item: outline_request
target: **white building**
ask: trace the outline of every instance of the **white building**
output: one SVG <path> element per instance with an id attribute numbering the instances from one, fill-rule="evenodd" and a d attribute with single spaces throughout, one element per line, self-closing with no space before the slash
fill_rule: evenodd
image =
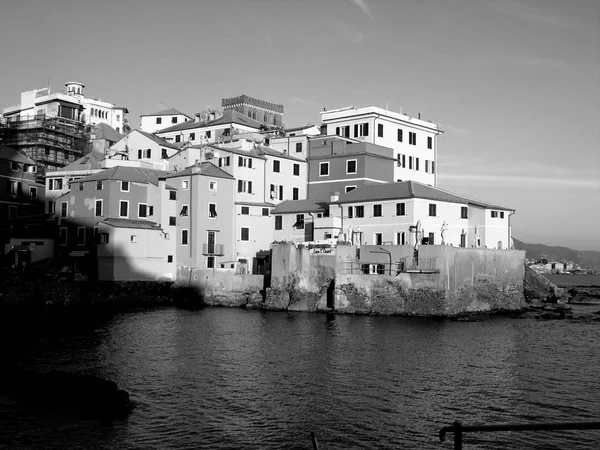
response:
<path id="1" fill-rule="evenodd" d="M 272 212 L 274 219 L 274 241 L 319 241 L 343 236 L 343 240 L 365 245 L 415 245 L 418 231 L 421 244 L 436 245 L 442 244 L 463 247 L 498 249 L 509 249 L 511 240 L 510 216 L 516 211 L 507 208 L 482 202 L 413 181 L 381 184 L 363 186 L 342 195 L 332 195 L 329 202 L 304 201 L 296 202 L 286 201 L 277 206 Z"/>
<path id="2" fill-rule="evenodd" d="M 145 132 L 150 133 L 155 133 L 163 129 L 192 120 L 193 118 L 173 108 L 169 108 L 154 113 L 141 115 L 141 124 L 140 129 Z"/>
<path id="3" fill-rule="evenodd" d="M 132 131 L 110 147 L 109 153 L 106 163 L 108 168 L 116 165 L 147 168 L 162 170 L 168 170 L 169 166 L 168 159 L 179 151 L 180 148 L 152 134 L 137 129 Z"/>
<path id="4" fill-rule="evenodd" d="M 3 115 L 9 120 L 22 120 L 31 119 L 37 116 L 43 115 L 51 117 L 59 117 L 82 122 L 87 125 L 96 125 L 102 123 L 109 125 L 119 133 L 127 131 L 128 123 L 125 116 L 128 112 L 127 108 L 97 99 L 84 97 L 85 84 L 78 82 L 66 82 L 64 92 L 53 93 L 49 87 L 28 91 L 21 93 L 21 103 L 3 109 Z"/>
<path id="5" fill-rule="evenodd" d="M 327 135 L 337 135 L 375 144 L 393 149 L 394 156 L 397 160 L 393 178 L 398 181 L 414 180 L 432 186 L 437 186 L 436 166 L 437 152 L 437 138 L 441 131 L 436 124 L 421 119 L 371 106 L 359 108 L 351 107 L 320 112 L 323 125 L 326 129 L 322 132 Z"/>

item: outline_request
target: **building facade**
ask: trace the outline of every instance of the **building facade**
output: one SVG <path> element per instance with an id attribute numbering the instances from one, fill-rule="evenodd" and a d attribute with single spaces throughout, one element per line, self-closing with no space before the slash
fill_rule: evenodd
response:
<path id="1" fill-rule="evenodd" d="M 170 108 L 148 114 L 141 115 L 141 121 L 140 130 L 147 133 L 155 133 L 163 129 L 192 120 L 193 118 L 173 108 Z"/>

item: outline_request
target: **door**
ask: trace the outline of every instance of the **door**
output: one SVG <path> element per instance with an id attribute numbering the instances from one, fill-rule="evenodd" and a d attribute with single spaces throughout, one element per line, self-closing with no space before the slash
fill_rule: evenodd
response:
<path id="1" fill-rule="evenodd" d="M 462 247 L 466 247 L 466 234 L 462 233 L 464 234 L 461 234 L 460 242 L 460 246 Z"/>
<path id="2" fill-rule="evenodd" d="M 207 253 L 210 254 L 214 254 L 215 252 L 215 241 L 216 239 L 215 234 L 217 234 L 213 231 L 208 231 L 207 242 Z"/>

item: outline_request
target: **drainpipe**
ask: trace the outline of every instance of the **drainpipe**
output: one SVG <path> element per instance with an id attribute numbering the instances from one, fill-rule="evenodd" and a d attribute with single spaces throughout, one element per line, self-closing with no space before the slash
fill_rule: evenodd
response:
<path id="1" fill-rule="evenodd" d="M 511 249 L 511 227 L 510 222 L 511 216 L 515 214 L 516 211 L 512 211 L 508 216 L 508 231 L 507 229 L 508 235 L 508 239 L 507 246 L 510 251 Z"/>

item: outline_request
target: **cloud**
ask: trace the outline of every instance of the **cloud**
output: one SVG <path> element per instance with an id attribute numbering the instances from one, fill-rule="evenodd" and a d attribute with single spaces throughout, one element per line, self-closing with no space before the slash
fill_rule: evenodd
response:
<path id="1" fill-rule="evenodd" d="M 552 177 L 508 174 L 502 175 L 476 174 L 460 173 L 447 173 L 439 175 L 440 181 L 454 184 L 473 183 L 482 185 L 493 186 L 509 186 L 522 188 L 561 189 L 566 187 L 575 188 L 596 189 L 600 190 L 600 180 L 593 178 L 587 179 L 579 177 Z"/>
<path id="2" fill-rule="evenodd" d="M 365 15 L 371 19 L 373 19 L 373 17 L 369 6 L 368 5 L 366 0 L 350 0 L 350 2 L 357 6 L 362 10 Z"/>
<path id="3" fill-rule="evenodd" d="M 521 2 L 517 0 L 486 0 L 487 5 L 498 12 L 526 21 L 537 23 L 548 26 L 559 27 L 581 27 L 583 23 L 566 16 L 552 13 Z"/>
<path id="4" fill-rule="evenodd" d="M 293 96 L 288 99 L 292 102 L 297 103 L 304 105 L 315 106 L 321 106 L 321 104 L 315 101 L 308 99 L 302 98 L 297 96 Z"/>

